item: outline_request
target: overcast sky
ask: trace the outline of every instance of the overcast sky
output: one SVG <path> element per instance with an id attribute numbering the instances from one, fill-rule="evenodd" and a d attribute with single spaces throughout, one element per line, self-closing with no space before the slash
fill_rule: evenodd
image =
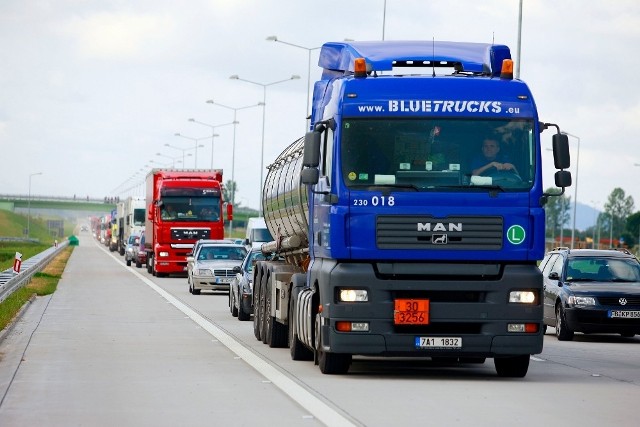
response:
<path id="1" fill-rule="evenodd" d="M 264 159 L 265 166 L 305 130 L 309 50 L 264 40 L 270 36 L 311 49 L 327 41 L 355 40 L 408 39 L 490 42 L 509 45 L 515 59 L 518 28 L 518 0 L 387 0 L 384 14 L 384 0 L 253 0 L 184 0 L 1 0 L 0 5 L 0 144 L 1 150 L 0 193 L 27 194 L 30 174 L 42 172 L 42 176 L 32 176 L 31 194 L 90 197 L 142 195 L 139 183 L 149 168 L 184 159 L 186 168 L 195 167 L 196 141 L 174 136 L 178 133 L 200 139 L 196 166 L 210 168 L 212 156 L 212 128 L 187 121 L 190 117 L 213 126 L 233 122 L 233 111 L 206 103 L 207 99 L 236 108 L 254 105 L 262 101 L 263 87 L 229 78 L 232 74 L 264 85 L 298 75 L 302 78 L 267 87 Z M 542 120 L 559 124 L 562 129 L 580 138 L 579 174 L 576 178 L 577 139 L 571 138 L 574 181 L 578 181 L 578 201 L 601 209 L 611 191 L 618 186 L 634 198 L 636 210 L 640 209 L 640 149 L 640 85 L 636 77 L 640 67 L 640 3 L 636 0 L 524 0 L 522 33 L 521 78 L 530 85 Z M 247 206 L 258 208 L 262 123 L 262 107 L 237 110 L 235 162 L 232 162 L 233 125 L 215 128 L 213 167 L 224 169 L 225 181 L 234 177 L 238 185 L 236 200 Z M 545 188 L 553 185 L 553 164 L 550 153 L 545 151 Z M 318 78 L 317 50 L 312 50 L 311 80 Z M 551 132 L 542 133 L 545 148 L 551 147 Z"/>

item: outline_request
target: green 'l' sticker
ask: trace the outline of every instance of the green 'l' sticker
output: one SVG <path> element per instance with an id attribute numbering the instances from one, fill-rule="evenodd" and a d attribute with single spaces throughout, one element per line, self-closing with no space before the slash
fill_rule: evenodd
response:
<path id="1" fill-rule="evenodd" d="M 520 244 L 525 240 L 526 233 L 523 227 L 519 225 L 512 225 L 507 231 L 507 238 L 510 243 L 515 245 Z"/>

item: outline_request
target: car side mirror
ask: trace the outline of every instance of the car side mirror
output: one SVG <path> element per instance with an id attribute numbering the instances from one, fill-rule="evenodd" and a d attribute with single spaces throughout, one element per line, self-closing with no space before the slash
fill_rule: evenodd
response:
<path id="1" fill-rule="evenodd" d="M 549 274 L 548 278 L 552 280 L 560 280 L 559 274 L 558 273 L 554 271 Z"/>
<path id="2" fill-rule="evenodd" d="M 240 273 L 241 271 L 241 267 L 239 266 L 234 266 L 232 270 L 235 273 Z"/>

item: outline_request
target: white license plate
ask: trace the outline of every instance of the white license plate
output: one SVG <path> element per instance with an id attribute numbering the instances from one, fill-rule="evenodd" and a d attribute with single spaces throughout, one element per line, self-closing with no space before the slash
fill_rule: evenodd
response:
<path id="1" fill-rule="evenodd" d="M 220 284 L 221 283 L 231 283 L 229 282 L 233 279 L 229 278 L 226 278 L 216 277 L 216 283 Z"/>
<path id="2" fill-rule="evenodd" d="M 458 349 L 462 348 L 462 337 L 415 337 L 415 344 L 416 348 L 421 349 Z"/>
<path id="3" fill-rule="evenodd" d="M 609 310 L 608 314 L 610 318 L 640 318 L 640 311 L 631 311 L 613 310 Z"/>

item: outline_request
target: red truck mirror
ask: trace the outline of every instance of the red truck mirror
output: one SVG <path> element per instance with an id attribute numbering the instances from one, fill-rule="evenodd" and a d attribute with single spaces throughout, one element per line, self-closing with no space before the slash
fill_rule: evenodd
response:
<path id="1" fill-rule="evenodd" d="M 154 204 L 150 204 L 148 210 L 147 220 L 153 221 L 154 219 L 156 207 Z"/>
<path id="2" fill-rule="evenodd" d="M 231 221 L 232 219 L 233 221 L 233 208 L 232 204 L 228 203 L 227 202 L 226 207 L 227 220 Z"/>

